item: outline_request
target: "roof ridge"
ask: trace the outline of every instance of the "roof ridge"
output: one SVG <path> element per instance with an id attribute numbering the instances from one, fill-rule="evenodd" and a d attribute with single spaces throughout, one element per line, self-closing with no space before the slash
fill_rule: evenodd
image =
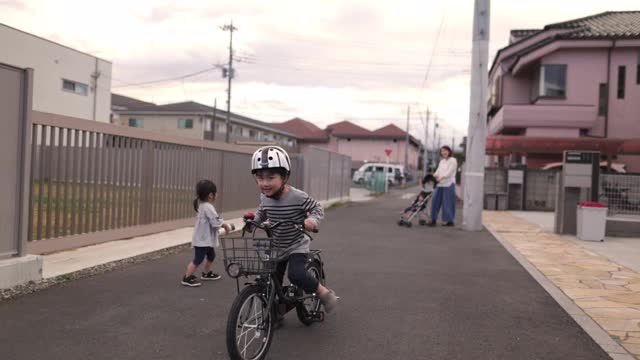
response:
<path id="1" fill-rule="evenodd" d="M 545 26 L 544 30 L 552 29 L 560 27 L 564 27 L 572 25 L 575 25 L 576 28 L 581 26 L 584 27 L 584 24 L 579 24 L 586 21 L 595 19 L 607 16 L 614 14 L 625 14 L 640 13 L 640 10 L 631 10 L 629 11 L 607 11 L 587 16 L 566 21 L 555 23 L 550 24 Z"/>

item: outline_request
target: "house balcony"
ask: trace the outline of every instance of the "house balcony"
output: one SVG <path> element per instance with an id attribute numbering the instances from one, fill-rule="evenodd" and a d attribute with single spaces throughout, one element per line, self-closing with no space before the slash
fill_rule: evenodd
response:
<path id="1" fill-rule="evenodd" d="M 501 134 L 510 129 L 544 128 L 569 129 L 589 129 L 595 126 L 598 119 L 597 107 L 592 105 L 503 105 L 488 123 L 488 135 L 494 135 Z"/>

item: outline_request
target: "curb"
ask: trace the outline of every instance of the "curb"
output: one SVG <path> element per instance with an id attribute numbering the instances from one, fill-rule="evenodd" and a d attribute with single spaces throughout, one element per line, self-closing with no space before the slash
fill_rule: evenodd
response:
<path id="1" fill-rule="evenodd" d="M 499 233 L 489 225 L 482 223 L 485 227 L 494 237 L 521 265 L 540 285 L 576 322 L 613 360 L 636 360 L 636 358 L 632 355 L 618 343 L 588 315 L 543 274 L 507 241 L 503 239 Z"/>

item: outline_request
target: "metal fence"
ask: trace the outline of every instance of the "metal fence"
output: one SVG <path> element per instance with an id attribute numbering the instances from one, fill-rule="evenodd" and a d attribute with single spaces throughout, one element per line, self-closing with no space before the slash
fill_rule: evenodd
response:
<path id="1" fill-rule="evenodd" d="M 506 193 L 507 191 L 507 168 L 494 168 L 485 168 L 485 173 L 484 190 L 485 194 Z"/>
<path id="2" fill-rule="evenodd" d="M 640 216 L 640 174 L 600 174 L 600 184 L 599 201 L 607 204 L 609 209 L 608 212 L 609 216 L 626 215 Z"/>
<path id="3" fill-rule="evenodd" d="M 258 191 L 249 170 L 252 148 L 175 137 L 147 131 L 73 119 L 59 119 L 52 117 L 34 118 L 31 135 L 30 224 L 28 231 L 28 240 L 51 240 L 32 242 L 31 252 L 46 252 L 68 247 L 62 239 L 72 239 L 69 244 L 77 245 L 167 230 L 191 224 L 193 216 L 194 185 L 199 179 L 208 178 L 217 184 L 219 196 L 215 203 L 219 213 L 256 207 L 258 200 Z M 307 191 L 318 200 L 348 196 L 350 158 L 314 148 L 309 154 L 294 157 L 292 184 Z"/>

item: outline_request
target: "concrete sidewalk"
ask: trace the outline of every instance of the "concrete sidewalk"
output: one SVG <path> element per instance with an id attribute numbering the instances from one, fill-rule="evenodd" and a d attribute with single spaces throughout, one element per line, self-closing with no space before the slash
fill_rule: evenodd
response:
<path id="1" fill-rule="evenodd" d="M 583 247 L 607 258 L 617 263 L 630 268 L 640 273 L 640 238 L 610 237 L 606 237 L 603 242 L 582 241 L 573 236 L 563 236 L 568 240 L 570 240 Z M 528 222 L 538 225 L 545 233 L 554 233 L 554 212 L 539 212 L 511 211 L 511 213 Z"/>
<path id="2" fill-rule="evenodd" d="M 524 266 L 532 265 L 531 273 L 535 277 L 538 272 L 541 283 L 550 282 L 546 287 L 550 294 L 560 291 L 555 297 L 565 308 L 594 338 L 615 359 L 626 360 L 640 357 L 640 273 L 588 248 L 598 244 L 579 241 L 574 237 L 558 235 L 550 232 L 548 214 L 535 214 L 485 211 L 484 216 L 485 226 L 509 248 L 513 248 L 515 258 L 521 257 Z"/>

